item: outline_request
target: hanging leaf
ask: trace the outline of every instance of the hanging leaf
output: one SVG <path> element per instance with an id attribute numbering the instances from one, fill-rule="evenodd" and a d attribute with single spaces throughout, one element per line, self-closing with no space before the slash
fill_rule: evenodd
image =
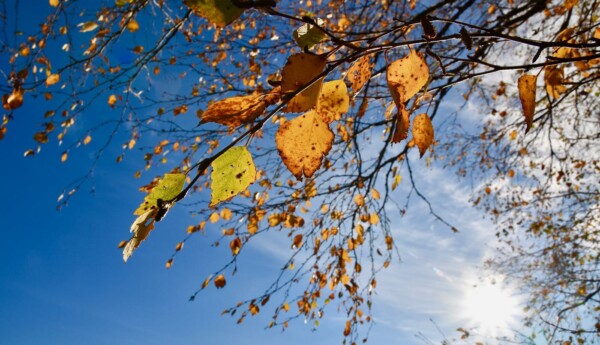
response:
<path id="1" fill-rule="evenodd" d="M 211 175 L 211 188 L 212 192 L 211 197 L 210 208 L 221 202 L 229 200 L 246 189 L 256 180 L 256 169 L 251 154 L 245 146 L 236 146 L 229 149 L 215 160 L 211 165 L 213 169 Z"/>
<path id="2" fill-rule="evenodd" d="M 223 274 L 221 274 L 214 278 L 213 282 L 215 286 L 217 289 L 225 287 L 226 283 L 226 280 Z"/>
<path id="3" fill-rule="evenodd" d="M 523 110 L 525 118 L 526 126 L 526 133 L 529 131 L 533 121 L 533 117 L 535 112 L 536 94 L 536 85 L 537 75 L 532 75 L 526 74 L 521 76 L 518 80 L 518 87 L 519 95 Z"/>
<path id="4" fill-rule="evenodd" d="M 405 107 L 403 103 L 401 103 L 399 108 L 398 108 L 396 117 L 394 134 L 392 140 L 393 143 L 398 143 L 408 137 L 408 132 L 410 125 L 410 121 L 409 114 Z"/>
<path id="5" fill-rule="evenodd" d="M 562 83 L 564 83 L 564 71 L 562 67 L 552 66 L 548 66 L 544 68 L 544 79 L 546 87 L 547 92 L 549 96 L 555 99 L 559 98 L 561 94 L 566 91 L 566 86 Z"/>
<path id="6" fill-rule="evenodd" d="M 310 111 L 282 125 L 277 132 L 276 137 L 276 144 L 283 162 L 290 171 L 298 180 L 302 180 L 302 176 L 309 178 L 319 169 L 322 159 L 330 150 L 332 146 L 334 135 L 327 125 L 315 111 Z"/>
<path id="7" fill-rule="evenodd" d="M 162 203 L 168 201 L 176 197 L 182 191 L 185 181 L 185 174 L 177 173 L 167 173 L 158 182 L 150 192 L 144 199 L 143 203 L 134 211 L 134 215 L 141 215 L 146 213 L 150 210 L 160 208 L 158 203 L 160 199 Z"/>
<path id="8" fill-rule="evenodd" d="M 348 90 L 343 80 L 335 80 L 324 83 L 318 100 L 316 110 L 326 123 L 329 124 L 335 120 L 340 120 L 342 115 L 349 111 L 349 101 Z"/>
<path id="9" fill-rule="evenodd" d="M 421 158 L 430 146 L 433 142 L 434 136 L 434 130 L 431 121 L 429 117 L 426 113 L 422 113 L 424 114 L 417 115 L 414 119 L 412 130 L 413 139 L 419 149 Z"/>
<path id="10" fill-rule="evenodd" d="M 322 41 L 326 37 L 325 33 L 314 25 L 309 24 L 305 24 L 294 31 L 293 36 L 294 39 L 300 48 L 304 50 L 311 48 Z M 320 26 L 323 26 L 324 22 L 321 18 L 316 18 L 315 23 Z"/>
<path id="11" fill-rule="evenodd" d="M 240 238 L 238 237 L 237 237 L 230 242 L 230 247 L 231 251 L 234 256 L 239 254 L 240 250 L 242 246 L 242 242 Z"/>
<path id="12" fill-rule="evenodd" d="M 132 225 L 130 230 L 133 234 L 131 238 L 127 243 L 124 248 L 123 253 L 123 259 L 126 263 L 133 253 L 133 251 L 139 247 L 140 243 L 146 239 L 149 234 L 154 228 L 155 218 L 157 211 L 156 209 L 151 209 L 143 213 L 136 219 Z"/>
<path id="13" fill-rule="evenodd" d="M 244 10 L 234 5 L 232 0 L 184 0 L 184 4 L 192 10 L 197 15 L 206 19 L 210 22 L 218 27 L 223 27 L 231 23 L 241 16 Z"/>
<path id="14" fill-rule="evenodd" d="M 228 98 L 211 104 L 206 111 L 202 114 L 200 123 L 214 122 L 231 127 L 237 127 L 243 124 L 249 123 L 253 121 L 265 111 L 266 107 L 266 102 L 262 100 L 260 95 L 250 95 L 252 96 L 234 97 Z"/>
<path id="15" fill-rule="evenodd" d="M 387 76 L 388 86 L 392 96 L 399 109 L 399 104 L 403 103 L 413 97 L 427 82 L 429 78 L 429 69 L 422 55 L 413 50 L 407 56 L 393 62 L 387 66 Z"/>
<path id="16" fill-rule="evenodd" d="M 371 62 L 370 56 L 367 55 L 362 57 L 353 63 L 351 67 L 347 70 L 346 78 L 349 82 L 353 90 L 353 93 L 356 93 L 362 89 L 363 87 L 371 77 L 372 73 L 373 65 Z"/>
<path id="17" fill-rule="evenodd" d="M 323 72 L 326 63 L 326 59 L 320 56 L 304 53 L 299 53 L 289 57 L 282 71 L 281 92 L 286 93 L 293 92 L 301 88 Z M 290 112 L 303 112 L 312 108 L 316 105 L 322 86 L 322 79 L 313 84 L 290 100 L 287 105 L 285 111 Z"/>

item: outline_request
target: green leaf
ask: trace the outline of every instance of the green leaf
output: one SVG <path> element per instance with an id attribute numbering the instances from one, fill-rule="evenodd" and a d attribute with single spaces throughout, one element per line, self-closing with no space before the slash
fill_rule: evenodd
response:
<path id="1" fill-rule="evenodd" d="M 293 36 L 294 39 L 300 48 L 305 49 L 309 49 L 322 41 L 326 36 L 324 32 L 315 26 L 310 24 L 305 24 L 299 28 L 294 31 Z M 325 22 L 321 19 L 317 18 L 315 21 L 317 25 L 322 26 Z"/>
<path id="2" fill-rule="evenodd" d="M 212 192 L 210 206 L 214 206 L 221 202 L 226 201 L 248 188 L 248 186 L 256 180 L 256 169 L 251 154 L 245 146 L 237 146 L 229 149 L 219 157 L 211 164 L 212 168 L 211 179 L 211 186 Z"/>
<path id="3" fill-rule="evenodd" d="M 219 27 L 223 27 L 233 22 L 243 13 L 244 9 L 235 6 L 231 0 L 184 0 L 184 4 L 190 8 L 197 15 L 207 19 L 211 23 Z"/>
<path id="4" fill-rule="evenodd" d="M 168 172 L 157 184 L 145 198 L 143 203 L 134 212 L 135 215 L 142 215 L 151 209 L 157 207 L 157 200 L 168 201 L 176 197 L 180 193 L 183 188 L 185 180 L 185 174 L 177 173 L 173 174 Z"/>

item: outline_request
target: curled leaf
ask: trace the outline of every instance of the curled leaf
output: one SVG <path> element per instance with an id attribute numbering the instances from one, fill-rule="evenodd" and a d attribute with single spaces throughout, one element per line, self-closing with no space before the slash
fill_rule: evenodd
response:
<path id="1" fill-rule="evenodd" d="M 232 97 L 216 102 L 210 105 L 206 111 L 202 115 L 200 123 L 214 122 L 231 127 L 237 127 L 243 124 L 252 122 L 266 110 L 266 103 L 260 95 L 250 95 L 252 96 Z"/>
<path id="2" fill-rule="evenodd" d="M 433 142 L 434 136 L 434 130 L 429 116 L 425 113 L 422 114 L 418 115 L 414 118 L 413 128 L 412 129 L 413 139 L 419 149 L 420 155 L 422 157 Z"/>
<path id="3" fill-rule="evenodd" d="M 136 219 L 132 225 L 130 230 L 133 234 L 131 238 L 127 243 L 124 248 L 123 253 L 123 258 L 124 262 L 127 262 L 129 258 L 133 253 L 133 251 L 139 247 L 140 243 L 146 239 L 149 234 L 154 228 L 155 218 L 157 211 L 156 209 L 151 209 L 143 213 Z"/>
<path id="4" fill-rule="evenodd" d="M 526 134 L 530 128 L 532 123 L 535 110 L 536 96 L 536 83 L 537 77 L 534 75 L 530 75 L 526 74 L 521 76 L 518 80 L 518 87 L 519 95 L 523 110 L 525 118 L 526 126 Z"/>

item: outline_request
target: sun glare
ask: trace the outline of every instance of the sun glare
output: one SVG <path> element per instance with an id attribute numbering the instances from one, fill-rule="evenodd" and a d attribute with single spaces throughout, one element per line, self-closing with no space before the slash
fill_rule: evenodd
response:
<path id="1" fill-rule="evenodd" d="M 515 293 L 515 291 L 502 282 L 501 278 L 489 279 L 469 286 L 465 292 L 462 303 L 462 315 L 472 327 L 473 326 L 480 335 L 492 337 L 501 336 L 509 333 L 511 328 L 516 325 L 521 310 L 519 297 Z"/>

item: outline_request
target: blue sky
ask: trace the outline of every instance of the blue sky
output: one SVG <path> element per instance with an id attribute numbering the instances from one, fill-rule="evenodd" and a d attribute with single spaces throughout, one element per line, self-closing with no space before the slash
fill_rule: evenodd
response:
<path id="1" fill-rule="evenodd" d="M 240 326 L 235 323 L 236 319 L 220 315 L 222 310 L 263 291 L 271 282 L 285 261 L 289 246 L 278 234 L 263 236 L 244 251 L 237 276 L 228 277 L 227 287 L 218 291 L 211 286 L 199 295 L 194 303 L 187 300 L 209 274 L 226 262 L 230 256 L 228 248 L 210 246 L 221 229 L 207 226 L 207 237 L 195 236 L 188 242 L 169 271 L 163 267 L 176 245 L 185 235 L 186 226 L 201 219 L 192 219 L 184 207 L 175 207 L 125 266 L 117 243 L 129 237 L 129 226 L 135 217 L 131 214 L 144 196 L 136 190 L 148 179 L 137 180 L 132 177 L 140 167 L 133 159 L 117 165 L 113 159 L 121 150 L 113 147 L 94 169 L 94 193 L 90 194 L 91 184 L 84 185 L 60 212 L 55 209 L 58 197 L 69 183 L 86 172 L 92 163 L 94 150 L 102 145 L 100 132 L 88 147 L 70 151 L 68 161 L 60 163 L 60 154 L 65 150 L 53 141 L 34 157 L 23 157 L 23 152 L 36 146 L 31 136 L 43 121 L 40 116 L 46 111 L 42 102 L 30 101 L 16 113 L 5 138 L 0 142 L 2 203 L 0 209 L 2 236 L 0 243 L 0 344 L 91 344 L 241 344 L 333 344 L 341 342 L 344 318 L 331 307 L 316 333 L 299 319 L 286 331 L 262 329 L 269 323 L 270 312 L 247 318 Z M 428 168 L 422 161 L 414 167 L 421 170 L 418 178 L 422 191 L 430 198 L 438 212 L 461 230 L 457 235 L 431 217 L 423 203 L 413 202 L 406 217 L 392 219 L 392 230 L 396 236 L 403 263 L 395 263 L 380 275 L 374 310 L 375 324 L 370 334 L 370 344 L 424 344 L 414 334 L 422 333 L 435 342 L 442 338 L 431 318 L 450 339 L 459 336 L 455 329 L 473 322 L 459 313 L 464 307 L 464 292 L 477 280 L 476 268 L 492 250 L 494 229 L 468 202 L 469 187 L 436 167 Z M 35 24 L 46 12 L 41 6 L 26 19 Z M 76 124 L 73 131 L 82 131 L 86 123 Z M 6 69 L 6 55 L 0 67 Z M 417 153 L 413 152 L 410 157 L 415 162 Z M 399 188 L 410 188 L 404 181 Z M 96 108 L 99 114 L 108 109 Z"/>

